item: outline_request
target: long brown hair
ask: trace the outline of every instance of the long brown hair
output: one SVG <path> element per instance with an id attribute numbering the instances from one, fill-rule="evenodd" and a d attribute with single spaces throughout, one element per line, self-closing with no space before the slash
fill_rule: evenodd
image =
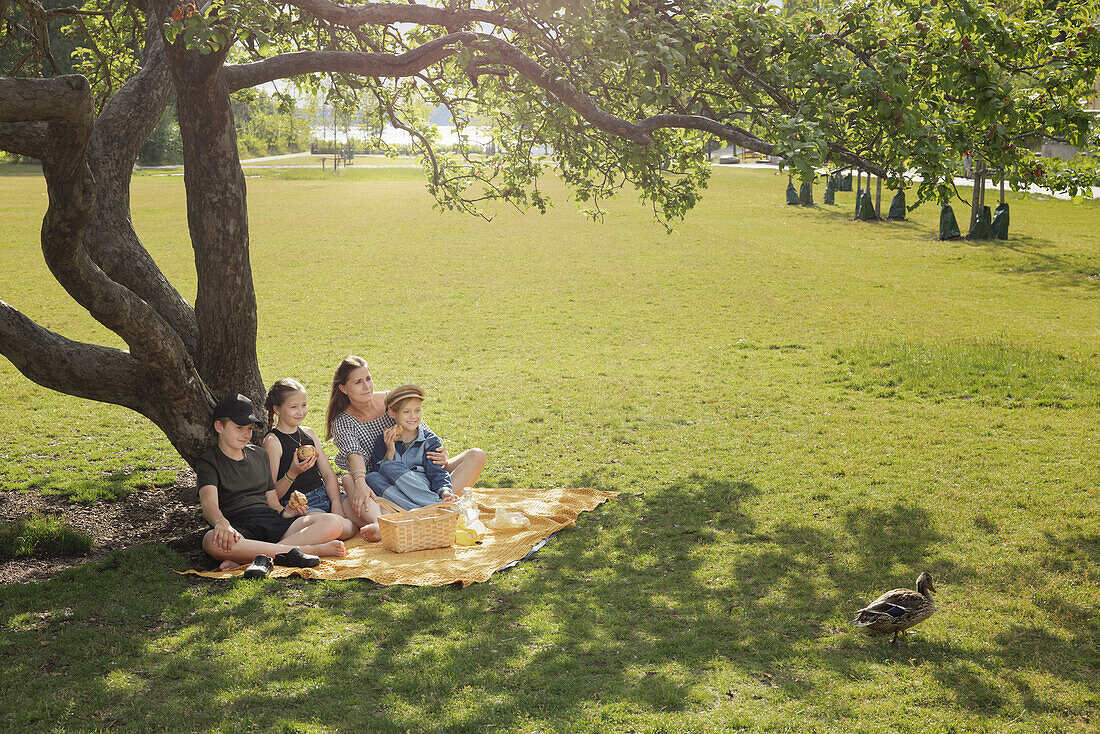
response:
<path id="1" fill-rule="evenodd" d="M 269 428 L 274 429 L 275 425 L 275 408 L 280 407 L 290 394 L 298 392 L 305 393 L 305 388 L 301 383 L 292 378 L 282 378 L 274 383 L 268 392 L 265 402 L 265 408 L 267 412 Z"/>
<path id="2" fill-rule="evenodd" d="M 341 361 L 336 370 L 333 378 L 330 396 L 326 410 L 326 440 L 332 440 L 332 425 L 335 420 L 350 404 L 349 397 L 339 388 L 348 380 L 350 373 L 360 368 L 368 367 L 367 361 L 355 355 L 350 355 Z"/>

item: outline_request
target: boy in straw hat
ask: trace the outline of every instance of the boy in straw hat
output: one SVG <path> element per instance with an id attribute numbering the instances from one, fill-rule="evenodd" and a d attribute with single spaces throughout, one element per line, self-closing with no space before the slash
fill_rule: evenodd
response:
<path id="1" fill-rule="evenodd" d="M 432 431 L 421 424 L 422 406 L 425 396 L 424 392 L 418 385 L 406 384 L 391 390 L 385 400 L 385 408 L 396 425 L 386 429 L 377 440 L 371 458 L 378 468 L 366 476 L 366 482 L 376 495 L 382 497 L 407 510 L 457 498 L 452 491 L 452 480 L 448 473 L 427 458 L 426 453 L 441 448 L 442 442 Z"/>

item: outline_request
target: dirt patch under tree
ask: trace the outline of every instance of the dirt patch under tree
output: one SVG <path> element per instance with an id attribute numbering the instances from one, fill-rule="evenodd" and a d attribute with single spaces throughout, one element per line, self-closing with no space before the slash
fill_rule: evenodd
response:
<path id="1" fill-rule="evenodd" d="M 0 522 L 18 521 L 34 513 L 61 519 L 92 538 L 91 551 L 83 555 L 16 559 L 0 561 L 0 584 L 16 583 L 48 578 L 66 569 L 100 559 L 113 551 L 150 543 L 164 543 L 185 557 L 193 567 L 207 567 L 207 558 L 201 548 L 201 538 L 206 526 L 194 497 L 194 474 L 186 471 L 181 473 L 173 486 L 141 490 L 116 501 L 89 504 L 75 503 L 59 497 L 38 495 L 32 492 L 0 491 Z"/>

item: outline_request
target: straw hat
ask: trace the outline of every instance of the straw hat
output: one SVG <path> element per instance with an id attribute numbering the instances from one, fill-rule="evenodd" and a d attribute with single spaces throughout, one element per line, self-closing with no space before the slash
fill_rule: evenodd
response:
<path id="1" fill-rule="evenodd" d="M 385 400 L 385 407 L 388 411 L 408 399 L 415 398 L 423 401 L 425 398 L 425 394 L 422 388 L 413 384 L 404 384 L 390 391 Z"/>

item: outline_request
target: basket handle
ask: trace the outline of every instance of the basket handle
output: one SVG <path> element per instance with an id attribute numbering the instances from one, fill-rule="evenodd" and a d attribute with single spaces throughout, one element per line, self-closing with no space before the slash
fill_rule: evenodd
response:
<path id="1" fill-rule="evenodd" d="M 406 510 L 395 503 L 380 496 L 376 495 L 374 499 L 376 503 L 396 514 L 412 514 L 407 510 Z"/>
<path id="2" fill-rule="evenodd" d="M 407 516 L 418 522 L 423 521 L 430 518 L 425 518 L 414 515 L 411 511 L 406 510 L 395 503 L 382 497 L 376 495 L 374 499 L 381 506 L 391 510 L 394 514 Z M 454 503 L 435 503 L 425 507 L 434 507 L 438 505 L 452 504 Z M 457 513 L 457 508 L 454 509 Z"/>

